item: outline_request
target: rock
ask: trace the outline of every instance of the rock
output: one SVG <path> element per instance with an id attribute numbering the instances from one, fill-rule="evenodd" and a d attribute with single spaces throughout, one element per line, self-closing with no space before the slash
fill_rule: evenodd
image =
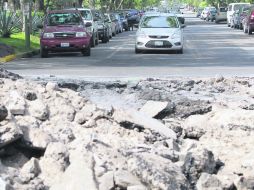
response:
<path id="1" fill-rule="evenodd" d="M 99 179 L 99 190 L 109 190 L 114 188 L 115 187 L 114 180 L 114 172 L 112 171 L 110 171 L 106 173 L 100 178 Z"/>
<path id="2" fill-rule="evenodd" d="M 203 135 L 205 134 L 205 130 L 201 128 L 193 126 L 189 126 L 185 128 L 184 129 L 184 138 L 196 139 L 197 140 Z"/>
<path id="3" fill-rule="evenodd" d="M 128 159 L 128 170 L 133 174 L 139 178 L 151 189 L 170 190 L 168 189 L 181 190 L 189 190 L 188 183 L 180 168 L 169 160 L 155 155 L 154 154 L 144 153 L 139 153 Z"/>
<path id="4" fill-rule="evenodd" d="M 66 170 L 62 176 L 59 182 L 53 184 L 50 190 L 71 190 L 69 189 L 82 190 L 86 189 L 93 190 L 97 190 L 96 184 L 93 177 L 92 163 L 92 159 L 88 155 L 84 156 L 79 152 L 78 151 L 74 157 L 73 155 L 73 159 L 70 160 L 70 165 Z"/>
<path id="5" fill-rule="evenodd" d="M 114 111 L 113 116 L 114 120 L 116 121 L 122 126 L 126 128 L 132 128 L 132 129 L 136 127 L 140 128 L 149 129 L 159 133 L 160 134 L 168 138 L 176 139 L 176 135 L 174 131 L 168 128 L 160 122 L 158 120 L 151 118 L 144 114 L 140 112 L 133 110 L 126 110 L 120 109 Z"/>
<path id="6" fill-rule="evenodd" d="M 2 68 L 0 68 L 0 78 L 5 78 L 15 80 L 23 78 L 19 75 L 17 74 L 15 74 L 6 70 Z"/>
<path id="7" fill-rule="evenodd" d="M 41 129 L 37 128 L 35 128 L 23 127 L 22 130 L 24 135 L 23 137 L 26 145 L 33 147 L 33 148 L 46 149 L 49 143 L 53 142 L 53 139 L 51 135 Z"/>
<path id="8" fill-rule="evenodd" d="M 22 182 L 26 183 L 38 176 L 40 172 L 39 161 L 35 158 L 31 158 L 22 168 L 21 170 L 20 177 L 22 181 Z"/>
<path id="9" fill-rule="evenodd" d="M 16 115 L 24 115 L 25 113 L 26 107 L 26 103 L 23 97 L 19 95 L 20 94 L 16 91 L 11 91 L 9 97 L 8 102 L 7 100 L 7 105 L 6 105 L 8 109 L 11 113 L 11 114 Z"/>
<path id="10" fill-rule="evenodd" d="M 37 99 L 37 96 L 35 92 L 29 91 L 25 91 L 23 94 L 24 98 L 30 101 L 33 101 Z"/>
<path id="11" fill-rule="evenodd" d="M 0 122 L 4 120 L 5 120 L 8 115 L 8 111 L 6 107 L 4 105 L 0 105 Z"/>
<path id="12" fill-rule="evenodd" d="M 44 121 L 48 119 L 49 115 L 49 111 L 47 105 L 40 100 L 36 100 L 28 104 L 30 105 L 29 107 L 29 111 L 32 116 L 42 121 Z"/>
<path id="13" fill-rule="evenodd" d="M 50 186 L 56 183 L 56 181 L 60 180 L 62 177 L 62 175 L 66 169 L 69 165 L 69 152 L 66 147 L 63 143 L 55 142 L 51 143 L 47 146 L 44 156 L 41 159 L 39 163 L 41 169 L 41 173 L 40 178 L 43 179 L 45 184 L 49 186 Z"/>
<path id="14" fill-rule="evenodd" d="M 7 186 L 5 181 L 0 177 L 0 190 L 6 190 L 6 186 Z"/>
<path id="15" fill-rule="evenodd" d="M 212 111 L 212 107 L 207 101 L 195 100 L 183 99 L 183 100 L 176 102 L 176 106 L 175 111 L 172 116 L 183 118 L 186 118 L 192 115 L 203 114 L 207 113 L 211 111 Z"/>
<path id="16" fill-rule="evenodd" d="M 58 117 L 60 117 L 64 120 L 65 120 L 72 122 L 74 120 L 76 112 L 74 108 L 75 107 L 73 107 L 70 105 L 61 105 L 61 107 L 58 111 L 57 113 Z"/>
<path id="17" fill-rule="evenodd" d="M 187 153 L 186 157 L 185 158 L 184 164 L 182 168 L 183 172 L 188 180 L 192 186 L 196 186 L 195 185 L 201 174 L 201 173 L 205 172 L 209 174 L 213 174 L 216 173 L 216 161 L 214 160 L 214 156 L 212 152 L 207 150 L 207 149 L 200 150 L 196 149 L 192 149 L 192 151 Z"/>
<path id="18" fill-rule="evenodd" d="M 219 190 L 223 189 L 221 181 L 218 179 L 216 175 L 212 175 L 207 173 L 202 173 L 197 182 L 196 188 L 198 189 L 196 190 Z"/>
<path id="19" fill-rule="evenodd" d="M 45 91 L 51 92 L 59 90 L 58 84 L 54 82 L 48 82 L 46 85 L 45 89 L 47 90 Z"/>
<path id="20" fill-rule="evenodd" d="M 244 176 L 240 177 L 235 183 L 236 187 L 236 189 L 245 190 L 250 190 L 254 189 L 254 177 L 252 176 Z"/>
<path id="21" fill-rule="evenodd" d="M 166 114 L 171 113 L 174 111 L 174 105 L 169 103 L 169 102 L 150 101 L 147 101 L 145 104 L 139 111 L 144 113 L 153 118 L 158 118 L 162 119 Z"/>
<path id="22" fill-rule="evenodd" d="M 114 173 L 114 179 L 116 186 L 120 187 L 121 188 L 125 189 L 129 186 L 137 185 L 141 185 L 141 184 L 140 180 L 129 172 L 124 170 L 119 170 Z"/>
<path id="23" fill-rule="evenodd" d="M 23 134 L 19 127 L 19 126 L 16 125 L 16 123 L 10 122 L 5 125 L 0 126 L 0 148 L 1 148 L 9 144 L 18 140 L 22 137 Z"/>

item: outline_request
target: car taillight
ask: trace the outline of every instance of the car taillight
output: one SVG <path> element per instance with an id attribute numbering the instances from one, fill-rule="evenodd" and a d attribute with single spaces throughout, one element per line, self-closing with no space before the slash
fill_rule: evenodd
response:
<path id="1" fill-rule="evenodd" d="M 251 16 L 251 19 L 254 19 L 254 11 Z"/>

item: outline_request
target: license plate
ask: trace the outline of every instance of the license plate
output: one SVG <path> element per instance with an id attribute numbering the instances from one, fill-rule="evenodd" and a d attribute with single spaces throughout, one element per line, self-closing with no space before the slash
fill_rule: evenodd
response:
<path id="1" fill-rule="evenodd" d="M 163 42 L 161 41 L 155 41 L 154 44 L 155 42 L 155 46 L 163 46 Z"/>
<path id="2" fill-rule="evenodd" d="M 61 43 L 61 47 L 69 47 L 70 46 L 69 43 Z"/>

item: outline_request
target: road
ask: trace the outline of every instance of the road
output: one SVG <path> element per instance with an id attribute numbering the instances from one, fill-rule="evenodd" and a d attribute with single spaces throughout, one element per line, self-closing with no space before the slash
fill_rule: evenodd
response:
<path id="1" fill-rule="evenodd" d="M 184 30 L 184 36 L 185 40 L 184 49 L 184 54 L 176 54 L 156 53 L 134 54 L 134 43 L 135 31 L 125 32 L 116 36 L 107 44 L 101 44 L 92 50 L 91 57 L 84 57 L 80 54 L 76 53 L 64 54 L 55 54 L 43 59 L 38 56 L 14 61 L 3 65 L 4 68 L 27 77 L 46 76 L 53 75 L 58 77 L 69 78 L 95 78 L 99 79 L 112 78 L 134 78 L 179 76 L 190 77 L 207 77 L 219 75 L 228 76 L 254 76 L 254 36 L 245 35 L 242 31 L 229 28 L 224 24 L 207 23 L 197 18 L 192 14 L 186 14 L 186 22 L 187 26 Z"/>

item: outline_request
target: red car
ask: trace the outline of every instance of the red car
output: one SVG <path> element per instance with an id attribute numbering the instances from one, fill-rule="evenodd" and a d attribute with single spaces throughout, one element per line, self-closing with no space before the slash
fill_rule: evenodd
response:
<path id="1" fill-rule="evenodd" d="M 242 21 L 243 29 L 244 33 L 248 33 L 249 35 L 252 34 L 253 30 L 254 32 L 254 6 L 252 6 L 248 8 L 245 12 L 245 14 Z"/>
<path id="2" fill-rule="evenodd" d="M 40 43 L 40 49 L 41 57 L 47 57 L 49 52 L 76 52 L 80 51 L 84 56 L 90 56 L 91 48 L 91 37 L 86 28 L 91 26 L 90 22 L 84 24 L 81 14 L 76 10 L 60 10 L 56 11 L 52 11 L 48 12 L 43 26 L 38 27 L 43 29 L 41 34 Z"/>

